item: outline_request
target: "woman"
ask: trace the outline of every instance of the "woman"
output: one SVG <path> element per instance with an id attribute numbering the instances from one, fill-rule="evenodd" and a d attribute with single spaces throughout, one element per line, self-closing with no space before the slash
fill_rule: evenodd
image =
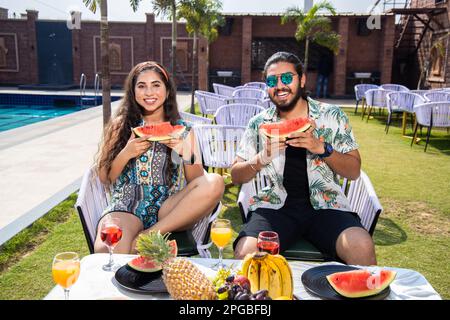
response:
<path id="1" fill-rule="evenodd" d="M 154 229 L 164 233 L 189 229 L 198 221 L 212 211 L 223 195 L 224 185 L 222 177 L 216 174 L 208 174 L 204 172 L 199 152 L 195 147 L 194 131 L 180 118 L 177 106 L 175 88 L 164 67 L 154 61 L 139 63 L 131 71 L 125 83 L 125 94 L 116 116 L 105 131 L 97 162 L 98 173 L 101 181 L 111 187 L 111 203 L 105 211 L 102 219 L 108 216 L 119 217 L 123 235 L 114 252 L 123 253 L 134 253 L 138 235 Z M 173 124 L 183 124 L 187 128 L 182 136 L 159 142 L 150 142 L 144 137 L 136 137 L 131 129 L 138 126 L 159 123 L 169 121 Z M 106 246 L 100 239 L 100 222 L 94 248 L 96 252 L 109 252 Z"/>

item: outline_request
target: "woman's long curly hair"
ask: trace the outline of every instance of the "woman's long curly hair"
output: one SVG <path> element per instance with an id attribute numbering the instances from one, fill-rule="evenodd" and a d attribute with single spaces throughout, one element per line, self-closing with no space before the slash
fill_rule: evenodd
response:
<path id="1" fill-rule="evenodd" d="M 148 61 L 137 64 L 130 72 L 126 79 L 124 87 L 125 91 L 121 104 L 114 118 L 110 120 L 109 124 L 105 127 L 96 162 L 98 171 L 103 168 L 109 173 L 113 161 L 119 153 L 126 145 L 131 135 L 131 129 L 138 126 L 142 123 L 144 108 L 137 103 L 135 97 L 135 87 L 137 79 L 141 73 L 148 71 L 154 71 L 159 75 L 166 88 L 168 95 L 163 104 L 163 108 L 165 121 L 169 121 L 173 125 L 181 118 L 177 106 L 175 86 L 172 79 L 168 75 L 168 73 L 162 65 L 153 61 Z M 167 166 L 169 172 L 170 171 L 171 163 Z M 170 153 L 170 148 L 167 148 L 167 152 Z M 168 158 L 171 162 L 170 154 Z M 169 181 L 171 181 L 169 174 Z"/>

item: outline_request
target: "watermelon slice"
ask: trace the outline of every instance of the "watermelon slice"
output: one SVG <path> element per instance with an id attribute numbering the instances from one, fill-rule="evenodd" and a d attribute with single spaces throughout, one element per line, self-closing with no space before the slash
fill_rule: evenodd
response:
<path id="1" fill-rule="evenodd" d="M 355 270 L 343 272 L 339 272 L 331 274 L 326 277 L 331 286 L 341 295 L 348 298 L 357 298 L 366 297 L 378 294 L 388 287 L 394 279 L 396 275 L 396 271 L 386 270 L 380 270 L 379 272 L 373 273 L 368 270 L 361 269 L 359 270 Z"/>
<path id="2" fill-rule="evenodd" d="M 297 119 L 286 120 L 281 122 L 271 123 L 265 123 L 260 126 L 261 132 L 265 135 L 272 138 L 287 138 L 291 133 L 296 132 L 303 132 L 307 130 L 311 127 L 311 121 L 307 118 L 295 118 Z"/>
<path id="3" fill-rule="evenodd" d="M 185 131 L 185 126 L 181 125 L 171 125 L 170 122 L 161 122 L 163 123 L 153 124 L 133 128 L 134 133 L 139 137 L 149 136 L 147 140 L 152 141 L 159 141 L 171 139 L 175 136 L 180 135 Z"/>
<path id="4" fill-rule="evenodd" d="M 154 272 L 158 271 L 162 269 L 162 264 L 156 261 L 150 257 L 139 256 L 128 262 L 129 266 L 137 271 L 150 273 L 148 272 Z M 171 248 L 171 255 L 174 257 L 178 256 L 177 255 L 177 250 L 178 252 L 176 240 L 171 240 L 168 242 Z"/>

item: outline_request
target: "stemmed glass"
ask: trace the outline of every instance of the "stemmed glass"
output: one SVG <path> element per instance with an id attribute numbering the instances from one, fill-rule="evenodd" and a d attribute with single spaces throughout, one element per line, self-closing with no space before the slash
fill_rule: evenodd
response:
<path id="1" fill-rule="evenodd" d="M 232 235 L 232 231 L 231 224 L 230 220 L 226 219 L 217 219 L 212 223 L 211 232 L 211 238 L 213 243 L 218 247 L 219 253 L 219 262 L 213 266 L 213 270 L 217 270 L 223 268 L 224 268 L 222 254 L 223 256 L 223 250 L 226 245 L 230 242 Z"/>
<path id="2" fill-rule="evenodd" d="M 115 271 L 119 266 L 114 263 L 113 258 L 113 251 L 115 247 L 122 237 L 122 230 L 120 226 L 120 219 L 116 217 L 107 217 L 102 221 L 101 230 L 101 239 L 105 244 L 108 248 L 109 252 L 109 262 L 101 268 L 106 271 Z"/>
<path id="3" fill-rule="evenodd" d="M 279 237 L 277 233 L 273 231 L 261 231 L 258 236 L 257 245 L 258 251 L 263 252 L 267 252 L 274 255 L 279 253 L 280 244 L 279 239 Z"/>
<path id="4" fill-rule="evenodd" d="M 59 253 L 54 257 L 52 265 L 52 274 L 54 282 L 59 285 L 64 289 L 65 300 L 69 300 L 69 292 L 71 287 L 77 280 L 79 276 L 80 272 L 80 262 L 78 254 L 74 252 L 62 252 L 64 253 Z"/>

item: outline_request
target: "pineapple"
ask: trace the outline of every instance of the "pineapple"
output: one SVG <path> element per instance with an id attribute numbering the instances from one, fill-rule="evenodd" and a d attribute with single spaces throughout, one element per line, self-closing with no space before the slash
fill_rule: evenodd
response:
<path id="1" fill-rule="evenodd" d="M 170 252 L 171 248 L 168 244 L 167 238 L 170 234 L 161 235 L 160 231 L 152 231 L 140 235 L 137 241 L 136 246 L 138 252 L 141 256 L 150 257 L 162 265 L 163 273 L 163 280 L 171 297 L 177 300 L 213 300 L 217 299 L 216 291 L 211 281 L 191 262 L 185 258 L 177 258 L 172 256 Z"/>

